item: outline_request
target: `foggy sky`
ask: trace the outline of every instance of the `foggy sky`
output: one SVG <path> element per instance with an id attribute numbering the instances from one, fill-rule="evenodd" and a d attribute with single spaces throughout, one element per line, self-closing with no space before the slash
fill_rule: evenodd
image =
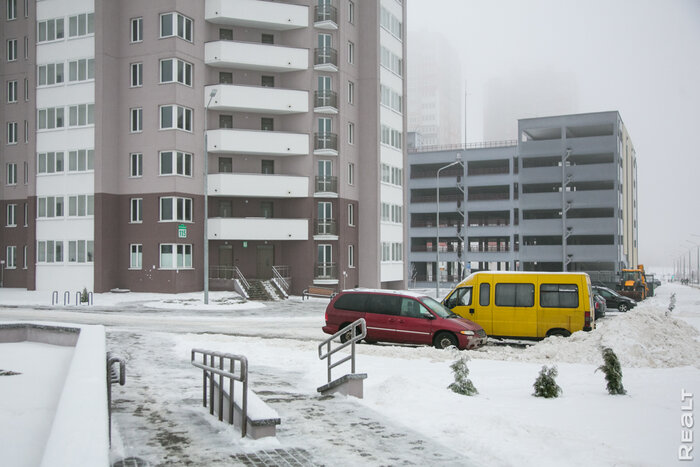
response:
<path id="1" fill-rule="evenodd" d="M 639 259 L 649 267 L 668 266 L 691 249 L 694 264 L 700 238 L 700 76 L 700 0 L 404 0 L 407 4 L 408 48 L 421 46 L 410 39 L 414 31 L 441 33 L 457 49 L 467 90 L 467 141 L 484 141 L 484 119 L 486 96 L 495 83 L 500 87 L 507 83 L 517 89 L 520 78 L 534 94 L 531 76 L 543 75 L 541 92 L 552 86 L 556 76 L 567 76 L 562 85 L 578 94 L 565 102 L 538 105 L 529 116 L 555 108 L 553 115 L 618 110 L 636 149 L 638 169 Z"/>

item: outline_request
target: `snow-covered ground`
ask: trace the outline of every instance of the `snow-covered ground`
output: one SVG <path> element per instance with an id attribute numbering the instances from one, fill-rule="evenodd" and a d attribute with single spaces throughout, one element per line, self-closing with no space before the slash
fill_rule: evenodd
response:
<path id="1" fill-rule="evenodd" d="M 250 303 L 239 303 L 229 294 L 211 296 L 211 302 L 228 297 L 229 304 L 200 305 L 201 294 L 170 296 L 147 294 L 98 294 L 93 308 L 49 308 L 51 295 L 18 291 L 0 293 L 0 320 L 25 319 L 107 325 L 108 348 L 127 359 L 127 386 L 114 388 L 113 458 L 136 456 L 154 465 L 232 465 L 245 463 L 242 456 L 258 452 L 302 452 L 309 463 L 341 465 L 547 465 L 688 465 L 677 460 L 681 436 L 682 390 L 700 396 L 700 290 L 673 284 L 664 284 L 653 297 L 626 314 L 609 312 L 593 332 L 550 338 L 527 348 L 491 345 L 473 352 L 442 351 L 422 346 L 358 345 L 357 371 L 366 372 L 364 400 L 341 396 L 321 397 L 315 389 L 326 382 L 325 364 L 318 359 L 318 344 L 326 337 L 320 329 L 327 300 L 300 301 L 296 299 L 249 308 Z M 190 350 L 195 347 L 247 355 L 252 389 L 278 411 L 282 419 L 276 440 L 241 440 L 239 433 L 213 419 L 201 405 L 201 372 L 189 364 Z M 602 364 L 601 347 L 611 346 L 621 360 L 626 396 L 608 396 L 603 374 L 595 369 Z M 456 395 L 446 388 L 454 380 L 449 365 L 460 355 L 470 355 L 470 377 L 480 393 L 472 397 Z M 563 396 L 546 400 L 532 397 L 533 383 L 542 365 L 557 365 Z M 671 293 L 676 293 L 676 308 L 667 314 Z"/>

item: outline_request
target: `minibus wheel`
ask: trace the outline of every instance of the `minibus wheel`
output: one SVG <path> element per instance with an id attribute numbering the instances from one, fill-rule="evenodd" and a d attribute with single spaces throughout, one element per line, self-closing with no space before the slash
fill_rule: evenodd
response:
<path id="1" fill-rule="evenodd" d="M 458 343 L 456 337 L 452 334 L 448 332 L 441 332 L 436 335 L 434 342 L 435 347 L 439 349 L 445 349 L 451 346 L 455 346 L 456 347 Z"/>
<path id="2" fill-rule="evenodd" d="M 570 332 L 564 329 L 552 329 L 547 332 L 547 337 L 554 336 L 568 337 L 572 334 Z"/>

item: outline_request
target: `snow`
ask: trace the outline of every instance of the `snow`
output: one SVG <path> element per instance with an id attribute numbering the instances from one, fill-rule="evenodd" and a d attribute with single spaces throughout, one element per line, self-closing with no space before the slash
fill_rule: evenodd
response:
<path id="1" fill-rule="evenodd" d="M 680 439 L 681 391 L 700 393 L 700 290 L 666 282 L 654 296 L 627 313 L 609 312 L 592 333 L 579 332 L 568 338 L 551 337 L 529 347 L 490 345 L 475 351 L 443 351 L 427 347 L 358 344 L 356 371 L 369 374 L 364 383 L 364 399 L 341 396 L 322 398 L 315 389 L 327 381 L 325 362 L 318 360 L 318 345 L 326 337 L 321 330 L 327 299 L 260 304 L 201 305 L 201 294 L 98 294 L 94 313 L 88 308 L 68 307 L 57 310 L 32 310 L 26 303 L 46 304 L 46 296 L 39 302 L 16 293 L 0 292 L 0 303 L 19 305 L 23 308 L 0 308 L 0 318 L 103 322 L 107 327 L 108 348 L 127 358 L 127 385 L 115 388 L 113 460 L 133 454 L 155 464 L 227 465 L 221 461 L 242 453 L 276 449 L 303 449 L 318 464 L 351 465 L 383 465 L 415 462 L 433 465 L 505 465 L 531 466 L 592 465 L 647 466 L 676 464 Z M 189 364 L 192 347 L 244 355 L 249 359 L 250 387 L 280 415 L 277 440 L 241 440 L 238 432 L 212 418 L 201 404 L 201 371 Z M 620 359 L 627 396 L 608 396 L 604 375 L 595 369 L 602 364 L 601 349 L 610 346 Z M 557 365 L 563 395 L 555 400 L 532 397 L 534 382 L 542 365 Z M 480 394 L 469 397 L 456 394 L 446 387 L 455 380 L 448 365 L 466 353 L 470 356 L 469 375 Z M 676 293 L 676 309 L 667 313 L 671 293 Z M 333 378 L 341 376 L 346 370 L 341 367 L 333 370 Z M 6 423 L 0 412 L 0 426 Z"/>

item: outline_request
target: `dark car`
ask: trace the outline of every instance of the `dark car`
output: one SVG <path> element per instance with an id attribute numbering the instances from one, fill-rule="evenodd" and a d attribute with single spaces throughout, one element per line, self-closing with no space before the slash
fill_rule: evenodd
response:
<path id="1" fill-rule="evenodd" d="M 598 286 L 593 286 L 592 288 L 594 293 L 600 295 L 605 299 L 607 307 L 616 309 L 620 312 L 626 312 L 637 305 L 637 302 L 630 298 L 623 296 L 612 290 L 606 287 Z"/>
<path id="2" fill-rule="evenodd" d="M 594 292 L 593 296 L 595 309 L 595 319 L 601 318 L 605 316 L 607 306 L 605 298 L 598 294 Z"/>

